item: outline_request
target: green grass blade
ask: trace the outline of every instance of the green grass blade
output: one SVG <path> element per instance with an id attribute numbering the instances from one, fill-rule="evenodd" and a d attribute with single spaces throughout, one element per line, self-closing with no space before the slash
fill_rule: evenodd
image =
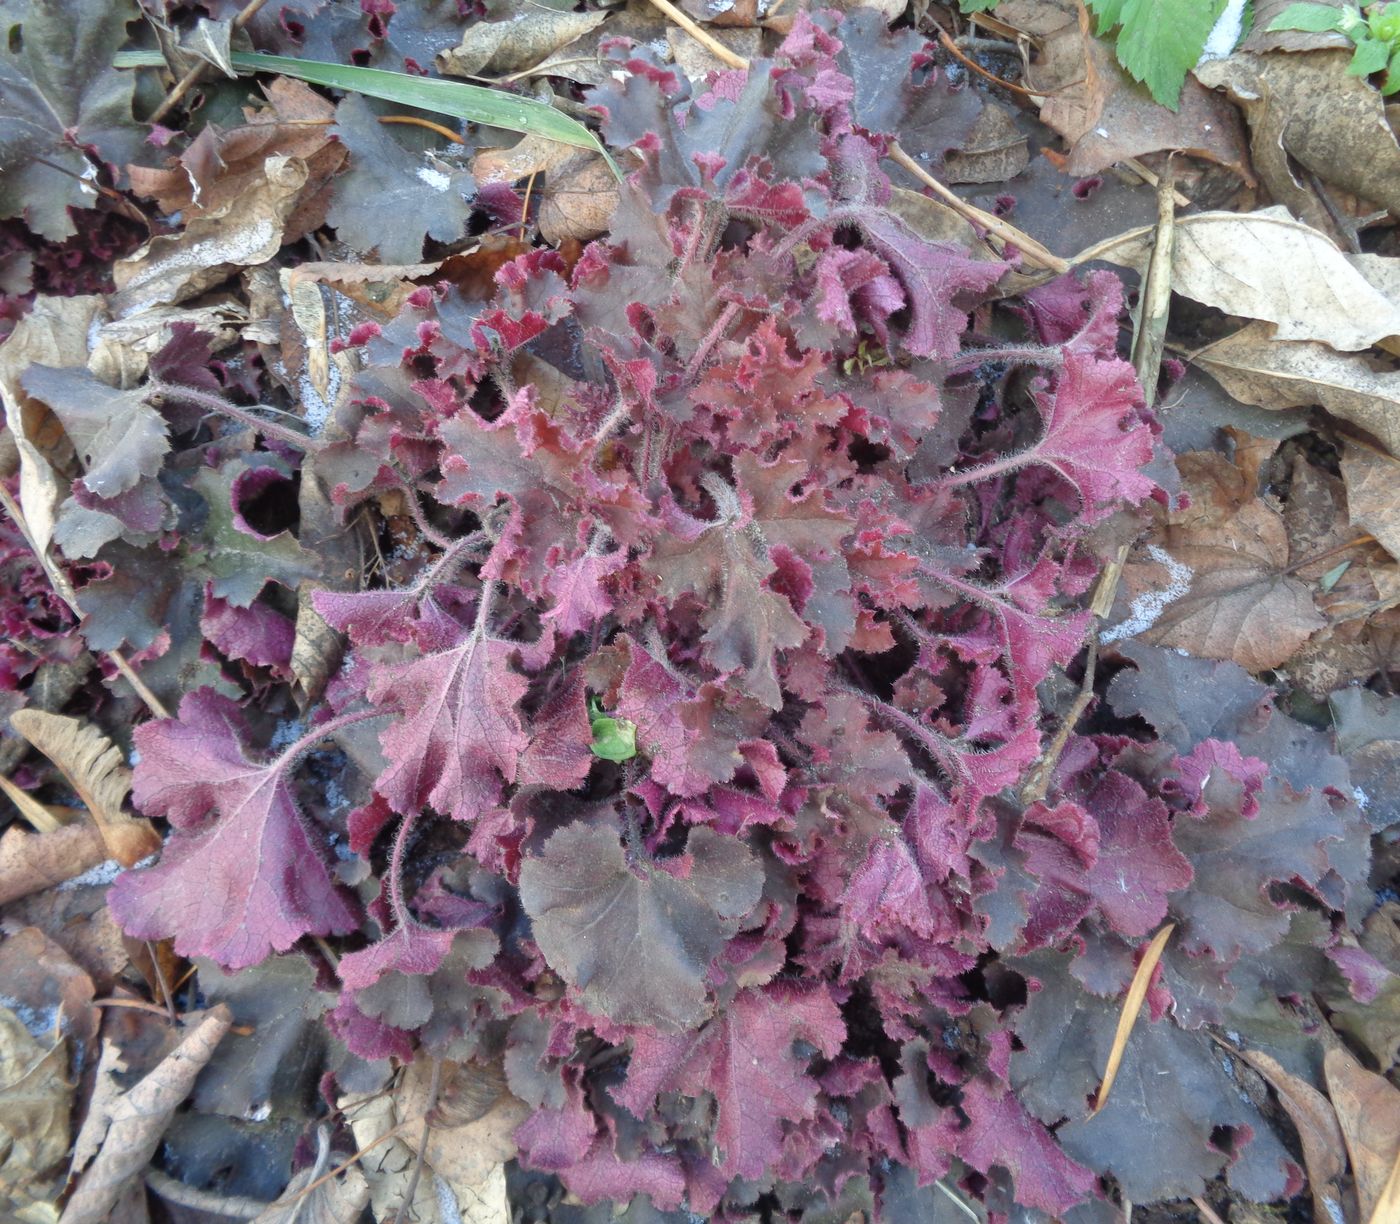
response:
<path id="1" fill-rule="evenodd" d="M 541 102 L 476 85 L 397 72 L 259 53 L 232 51 L 232 65 L 242 73 L 276 73 L 315 84 L 376 97 L 394 103 L 525 134 L 530 134 L 600 153 L 620 180 L 622 174 L 594 133 L 579 122 Z M 158 67 L 166 63 L 159 52 L 130 51 L 117 53 L 113 62 L 117 68 Z"/>

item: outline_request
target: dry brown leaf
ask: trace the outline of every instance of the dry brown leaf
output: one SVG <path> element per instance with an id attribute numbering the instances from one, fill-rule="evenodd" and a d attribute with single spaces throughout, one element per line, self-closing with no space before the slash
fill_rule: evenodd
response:
<path id="1" fill-rule="evenodd" d="M 1003 182 L 1021 173 L 1029 165 L 1029 151 L 1026 137 L 1017 127 L 1011 110 L 991 99 L 987 99 L 962 147 L 948 151 L 944 163 L 944 178 L 948 183 L 961 184 Z"/>
<path id="2" fill-rule="evenodd" d="M 235 270 L 266 263 L 281 249 L 284 230 L 308 182 L 308 166 L 301 159 L 278 155 L 265 160 L 263 175 L 218 211 L 190 221 L 181 234 L 156 237 L 131 256 L 118 261 L 112 268 L 117 291 L 108 302 L 114 316 L 128 317 L 157 306 L 184 301 L 226 279 Z"/>
<path id="3" fill-rule="evenodd" d="M 999 4 L 996 14 L 1021 29 L 1044 36 L 1039 58 L 1030 68 L 1026 83 L 1043 96 L 1041 119 L 1070 143 L 1067 171 L 1075 175 L 1094 174 L 1127 158 L 1164 150 L 1180 150 L 1224 165 L 1251 183 L 1245 132 L 1238 110 L 1227 100 L 1187 76 L 1176 112 L 1158 104 L 1120 68 L 1107 41 L 1095 37 L 1085 6 L 1039 0 L 1019 0 L 1015 7 Z"/>
<path id="4" fill-rule="evenodd" d="M 1191 506 L 1164 514 L 1158 538 L 1124 567 L 1123 591 L 1133 604 L 1127 621 L 1114 628 L 1109 638 L 1134 635 L 1147 643 L 1183 649 L 1199 657 L 1229 659 L 1254 672 L 1283 664 L 1325 623 L 1314 605 L 1310 589 L 1301 579 L 1286 573 L 1291 557 L 1289 534 L 1282 515 L 1257 495 L 1257 480 L 1248 468 L 1213 452 L 1190 452 L 1176 459 Z"/>
<path id="5" fill-rule="evenodd" d="M 1191 360 L 1212 375 L 1235 400 L 1272 410 L 1318 405 L 1376 437 L 1392 454 L 1400 455 L 1400 373 L 1375 370 L 1365 357 L 1338 353 L 1321 342 L 1279 340 L 1272 325 L 1258 321 L 1196 353 Z"/>
<path id="6" fill-rule="evenodd" d="M 0 1005 L 0 1208 L 21 1209 L 38 1200 L 48 1199 L 57 1188 L 51 1181 L 67 1152 L 73 1088 L 67 1077 L 68 1061 L 66 1044 L 57 1028 L 40 1043 L 13 1011 Z"/>
<path id="7" fill-rule="evenodd" d="M 130 1181 L 141 1174 L 155 1152 L 176 1108 L 182 1103 L 232 1023 L 229 1010 L 221 1004 L 205 1014 L 167 1058 L 128 1091 L 112 1101 L 90 1135 L 87 1122 L 83 1129 L 83 1154 L 98 1148 L 84 1171 L 75 1160 L 72 1173 L 80 1178 L 61 1218 L 62 1224 L 102 1224 Z"/>
<path id="8" fill-rule="evenodd" d="M 477 23 L 468 27 L 459 46 L 439 53 L 436 66 L 443 74 L 459 76 L 492 76 L 521 72 L 532 68 L 600 25 L 607 16 L 606 12 L 578 13 L 541 8 L 525 10 L 510 20 Z"/>
<path id="9" fill-rule="evenodd" d="M 1258 53 L 1270 51 L 1307 51 L 1330 48 L 1347 48 L 1352 45 L 1349 39 L 1337 32 L 1321 33 L 1293 30 L 1270 31 L 1269 27 L 1295 0 L 1254 0 L 1254 19 L 1248 35 L 1239 46 L 1240 51 Z M 1315 0 L 1315 2 L 1341 9 L 1347 0 Z"/>
<path id="10" fill-rule="evenodd" d="M 1328 1092 L 1347 1146 L 1362 1219 L 1369 1221 L 1400 1153 L 1400 1092 L 1383 1077 L 1367 1070 L 1345 1049 L 1338 1046 L 1328 1050 L 1324 1059 L 1324 1070 Z"/>
<path id="11" fill-rule="evenodd" d="M 98 1010 L 91 1005 L 96 992 L 92 978 L 61 947 L 38 928 L 30 926 L 16 930 L 0 941 L 0 981 L 7 1006 L 17 1009 L 32 1029 L 38 1025 L 64 1034 L 78 1046 L 77 1062 L 87 1062 L 87 1046 L 96 1039 L 100 1018 Z"/>
<path id="12" fill-rule="evenodd" d="M 473 1087 L 480 1078 L 478 1068 L 444 1063 L 442 1088 L 424 1153 L 424 1165 L 407 1218 L 438 1219 L 436 1178 L 451 1191 L 464 1218 L 483 1224 L 508 1224 L 510 1217 L 505 1192 L 504 1163 L 516 1153 L 512 1134 L 530 1113 L 528 1106 L 493 1083 L 487 1108 Z M 432 1074 L 431 1060 L 422 1057 L 408 1068 L 397 1099 L 381 1094 L 345 1097 L 338 1103 L 346 1112 L 357 1144 L 364 1149 L 403 1120 L 411 1123 L 402 1134 L 376 1147 L 360 1164 L 370 1183 L 372 1207 L 377 1221 L 390 1220 L 404 1199 L 417 1162 L 418 1124 L 428 1107 Z"/>
<path id="13" fill-rule="evenodd" d="M 106 315 L 103 298 L 89 296 L 66 298 L 39 297 L 0 348 L 0 390 L 8 431 L 18 450 L 20 466 L 19 502 L 35 547 L 46 557 L 51 542 L 58 506 L 68 491 L 54 467 L 73 451 L 52 411 L 24 393 L 19 378 L 32 363 L 61 367 L 86 365 L 88 357 L 88 337 L 94 324 Z"/>
<path id="14" fill-rule="evenodd" d="M 1351 524 L 1373 535 L 1394 558 L 1400 560 L 1400 460 L 1365 444 L 1347 438 L 1344 444 L 1341 469 L 1346 488 L 1348 508 Z"/>
<path id="15" fill-rule="evenodd" d="M 73 878 L 106 861 L 108 857 L 106 844 L 98 828 L 93 824 L 83 821 L 51 832 L 31 833 L 13 825 L 0 836 L 0 906 Z"/>
<path id="16" fill-rule="evenodd" d="M 249 321 L 246 307 L 231 298 L 190 307 L 158 307 L 127 319 L 113 320 L 101 325 L 94 334 L 92 350 L 87 360 L 88 369 L 101 380 L 113 386 L 128 387 L 139 381 L 147 369 L 150 358 L 170 341 L 175 323 L 188 324 L 210 337 L 211 349 L 216 352 L 238 341 L 243 327 Z"/>
<path id="17" fill-rule="evenodd" d="M 1177 221 L 1172 291 L 1231 314 L 1273 322 L 1280 340 L 1319 341 L 1345 351 L 1357 351 L 1400 333 L 1400 306 L 1374 287 L 1325 234 L 1292 218 L 1283 207 L 1274 207 L 1250 213 L 1206 212 L 1181 218 Z M 1093 249 L 1092 256 L 1130 267 L 1141 267 L 1153 240 L 1153 227 L 1142 227 Z"/>
<path id="18" fill-rule="evenodd" d="M 1346 1169 L 1346 1148 L 1336 1114 L 1326 1097 L 1309 1084 L 1287 1071 L 1271 1056 L 1260 1051 L 1244 1050 L 1239 1052 L 1270 1084 L 1278 1095 L 1279 1101 L 1297 1129 L 1318 1221 L 1341 1218 L 1343 1200 L 1338 1184 Z"/>
<path id="19" fill-rule="evenodd" d="M 346 146 L 331 137 L 335 106 L 305 84 L 278 76 L 263 88 L 269 104 L 267 108 L 245 107 L 246 125 L 225 130 L 208 123 L 179 157 L 170 159 L 165 168 L 127 167 L 132 187 L 138 194 L 156 199 L 166 214 L 182 213 L 187 221 L 223 215 L 239 198 L 259 188 L 269 157 L 295 157 L 307 166 L 307 184 L 302 198 L 286 219 L 282 243 L 294 242 L 323 223 L 329 200 L 329 182 L 348 157 Z"/>
<path id="20" fill-rule="evenodd" d="M 472 162 L 472 172 L 478 183 L 517 182 L 540 174 L 545 177 L 533 189 L 540 197 L 538 218 L 541 235 L 553 245 L 569 238 L 588 240 L 606 231 L 618 204 L 618 183 L 602 158 L 598 155 L 529 134 L 512 147 L 483 150 Z"/>
<path id="21" fill-rule="evenodd" d="M 102 834 L 111 857 L 128 869 L 160 849 L 161 840 L 147 819 L 128 816 L 122 809 L 131 786 L 131 776 L 119 749 L 96 728 L 77 719 L 28 708 L 11 716 L 12 726 L 53 762 L 87 807 Z"/>
<path id="22" fill-rule="evenodd" d="M 1244 110 L 1251 132 L 1251 149 L 1254 165 L 1273 199 L 1319 230 L 1338 236 L 1330 214 L 1301 174 L 1309 171 L 1328 184 L 1392 212 L 1400 211 L 1400 144 L 1386 120 L 1383 97 L 1365 78 L 1346 74 L 1350 50 L 1323 50 L 1300 54 L 1282 53 L 1255 55 L 1244 52 L 1202 65 L 1195 74 L 1211 88 L 1223 88 Z"/>

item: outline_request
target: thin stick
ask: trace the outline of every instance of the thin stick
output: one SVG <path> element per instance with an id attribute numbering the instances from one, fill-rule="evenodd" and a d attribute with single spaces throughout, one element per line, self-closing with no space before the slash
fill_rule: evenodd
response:
<path id="1" fill-rule="evenodd" d="M 520 240 L 523 242 L 527 240 L 528 232 L 528 225 L 529 207 L 534 186 L 538 172 L 538 168 L 532 170 L 528 179 L 522 206 L 522 214 L 520 226 Z"/>
<path id="2" fill-rule="evenodd" d="M 164 118 L 203 77 L 209 66 L 208 62 L 201 60 L 188 70 L 172 89 L 165 99 L 150 116 L 148 122 L 155 124 L 160 123 Z M 250 0 L 234 18 L 231 25 L 232 32 L 240 30 L 258 13 L 267 0 Z"/>
<path id="3" fill-rule="evenodd" d="M 436 133 L 449 140 L 459 144 L 465 144 L 464 138 L 444 125 L 419 117 L 403 115 L 388 115 L 377 118 L 381 124 L 396 124 L 420 126 Z"/>
<path id="4" fill-rule="evenodd" d="M 113 998 L 96 998 L 91 1001 L 93 1006 L 102 1007 L 117 1007 L 144 1011 L 169 1019 L 166 1008 L 159 1005 L 141 1000 Z"/>
<path id="5" fill-rule="evenodd" d="M 1205 1200 L 1197 1196 L 1191 1196 L 1191 1201 L 1207 1224 L 1225 1224 L 1222 1219 Z"/>
<path id="6" fill-rule="evenodd" d="M 1133 362 L 1148 409 L 1154 405 L 1160 372 L 1170 304 L 1175 232 L 1174 168 L 1170 158 L 1157 186 L 1158 219 L 1155 238 L 1146 274 L 1133 350 Z"/>
<path id="7" fill-rule="evenodd" d="M 302 1188 L 293 1199 L 282 1205 L 288 1207 L 292 1207 L 328 1181 L 334 1178 L 359 1161 L 372 1150 L 396 1136 L 415 1120 L 409 1119 L 397 1124 L 343 1161 Z"/>
<path id="8" fill-rule="evenodd" d="M 940 44 L 961 63 L 966 67 L 996 85 L 1026 97 L 1044 97 L 1041 94 L 998 77 L 964 53 L 941 27 L 937 30 Z"/>
<path id="9" fill-rule="evenodd" d="M 1160 180 L 1158 175 L 1137 158 L 1126 158 L 1121 164 L 1126 167 L 1136 176 L 1155 188 L 1159 186 Z M 1191 207 L 1192 201 L 1182 193 L 1174 188 L 1173 193 L 1173 199 L 1178 207 Z"/>
<path id="10" fill-rule="evenodd" d="M 1153 975 L 1167 942 L 1175 928 L 1175 923 L 1169 921 L 1153 937 L 1138 965 L 1126 994 L 1096 1102 L 1089 1116 L 1094 1117 L 1105 1107 L 1114 1084 L 1131 1034 L 1136 1023 Z"/>
<path id="11" fill-rule="evenodd" d="M 144 1174 L 145 1184 L 162 1199 L 198 1211 L 234 1219 L 251 1220 L 264 1213 L 272 1204 L 243 1196 L 224 1196 L 188 1185 L 154 1167 L 149 1167 Z"/>
<path id="12" fill-rule="evenodd" d="M 1028 261 L 1053 272 L 1062 273 L 1070 269 L 1070 262 L 1055 255 L 1036 240 L 1003 220 L 965 201 L 936 179 L 914 160 L 899 144 L 895 143 L 890 148 L 888 155 L 890 159 L 915 177 L 957 212 L 1001 241 L 1015 246 Z"/>
<path id="13" fill-rule="evenodd" d="M 668 0 L 649 0 L 652 4 L 726 65 L 736 69 L 747 69 L 750 65 L 749 60 L 731 50 Z"/>
<path id="14" fill-rule="evenodd" d="M 1079 692 L 1061 721 L 1054 737 L 1019 794 L 1021 803 L 1027 806 L 1045 799 L 1058 761 L 1079 720 L 1092 700 L 1099 643 L 1096 627 L 1090 636 L 1083 677 Z"/>

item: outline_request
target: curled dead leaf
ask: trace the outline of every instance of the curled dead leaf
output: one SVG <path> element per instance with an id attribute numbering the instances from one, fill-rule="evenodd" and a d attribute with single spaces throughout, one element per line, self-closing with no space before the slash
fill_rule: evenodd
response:
<path id="1" fill-rule="evenodd" d="M 1400 374 L 1377 369 L 1364 356 L 1340 353 L 1322 342 L 1279 340 L 1276 329 L 1268 323 L 1256 322 L 1194 354 L 1191 361 L 1208 372 L 1234 399 L 1274 411 L 1319 405 L 1338 418 L 1348 421 L 1376 437 L 1393 455 L 1400 455 Z"/>
<path id="2" fill-rule="evenodd" d="M 524 71 L 534 66 L 594 29 L 606 19 L 607 12 L 578 13 L 541 8 L 524 10 L 511 20 L 476 23 L 467 29 L 459 45 L 437 55 L 437 67 L 447 76 L 491 76 Z"/>
<path id="3" fill-rule="evenodd" d="M 228 1009 L 221 1005 L 206 1013 L 169 1055 L 131 1089 L 110 1100 L 101 1117 L 90 1115 L 79 1137 L 78 1154 L 96 1153 L 84 1170 L 75 1158 L 72 1173 L 80 1178 L 61 1216 L 61 1224 L 102 1224 L 130 1182 L 141 1174 L 156 1150 L 176 1108 L 188 1096 L 200 1071 L 206 1066 L 232 1022 Z M 118 1065 L 115 1060 L 108 1065 L 114 1072 Z"/>
<path id="4" fill-rule="evenodd" d="M 51 1182 L 68 1148 L 73 1086 L 67 1077 L 68 1061 L 66 1041 L 55 1031 L 41 1043 L 9 1007 L 0 1006 L 0 1206 L 18 1210 L 49 1198 L 57 1188 Z"/>
<path id="5" fill-rule="evenodd" d="M 1400 1154 L 1400 1092 L 1383 1077 L 1367 1070 L 1341 1046 L 1328 1050 L 1324 1058 L 1324 1071 L 1328 1092 L 1347 1147 L 1362 1220 L 1370 1220 Z"/>
<path id="6" fill-rule="evenodd" d="M 83 821 L 50 832 L 30 833 L 16 826 L 9 827 L 0 837 L 0 905 L 4 905 L 75 877 L 107 860 L 108 854 L 106 843 L 96 825 Z"/>

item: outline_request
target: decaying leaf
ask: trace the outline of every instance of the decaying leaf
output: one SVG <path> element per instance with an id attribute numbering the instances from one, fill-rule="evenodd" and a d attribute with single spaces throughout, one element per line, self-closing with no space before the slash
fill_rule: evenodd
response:
<path id="1" fill-rule="evenodd" d="M 132 1178 L 138 1176 L 153 1156 L 174 1112 L 193 1087 L 196 1077 L 209 1061 L 231 1022 L 227 1009 L 220 1006 L 209 1011 L 194 1025 L 173 1052 L 134 1086 L 114 1099 L 99 1119 L 90 1114 L 81 1134 L 79 1152 L 97 1151 L 85 1169 L 75 1161 L 72 1173 L 79 1179 L 63 1213 L 63 1224 L 103 1224 Z"/>
<path id="2" fill-rule="evenodd" d="M 1400 1092 L 1383 1077 L 1367 1070 L 1341 1046 L 1328 1050 L 1324 1058 L 1324 1069 L 1328 1092 L 1345 1140 L 1360 1208 L 1360 1219 L 1369 1221 L 1400 1153 Z"/>
<path id="3" fill-rule="evenodd" d="M 444 74 L 469 77 L 503 75 L 531 68 L 597 27 L 608 15 L 606 11 L 579 13 L 546 8 L 519 11 L 511 20 L 475 23 L 468 28 L 458 46 L 438 54 L 437 65 Z"/>
<path id="4" fill-rule="evenodd" d="M 1124 592 L 1132 598 L 1131 631 L 1149 643 L 1182 648 L 1201 657 L 1233 660 L 1251 671 L 1280 666 L 1325 624 L 1305 583 L 1287 572 L 1292 557 L 1288 530 L 1281 512 L 1258 497 L 1252 471 L 1212 452 L 1191 452 L 1177 460 L 1191 505 L 1165 514 L 1159 544 L 1151 544 L 1124 568 Z"/>
<path id="5" fill-rule="evenodd" d="M 339 1176 L 323 1182 L 308 1191 L 308 1187 L 322 1178 L 330 1158 L 329 1128 L 323 1124 L 318 1130 L 318 1159 L 312 1166 L 295 1175 L 282 1195 L 261 1214 L 255 1217 L 254 1224 L 338 1224 L 357 1219 L 370 1200 L 370 1185 L 364 1174 L 354 1163 Z"/>
<path id="6" fill-rule="evenodd" d="M 0 1005 L 0 1207 L 22 1208 L 37 1199 L 47 1199 L 56 1188 L 50 1184 L 69 1146 L 69 1122 L 74 1086 L 68 1077 L 68 1050 L 56 1023 L 52 1032 L 34 1035 L 11 1009 Z"/>
<path id="7" fill-rule="evenodd" d="M 1338 1183 L 1346 1171 L 1346 1149 L 1336 1113 L 1326 1097 L 1311 1085 L 1286 1070 L 1271 1056 L 1260 1051 L 1244 1050 L 1240 1055 L 1266 1078 L 1278 1095 L 1279 1101 L 1297 1128 L 1318 1220 L 1331 1219 L 1341 1215 L 1343 1198 Z"/>
<path id="8" fill-rule="evenodd" d="M 1400 560 L 1400 459 L 1363 443 L 1348 439 L 1344 444 L 1341 468 L 1347 496 L 1347 504 L 1351 523 L 1372 535 L 1395 559 Z"/>
<path id="9" fill-rule="evenodd" d="M 1273 410 L 1320 405 L 1341 419 L 1351 422 L 1377 438 L 1393 455 L 1400 455 L 1400 374 L 1377 369 L 1364 356 L 1340 353 L 1323 342 L 1281 340 L 1273 324 L 1256 322 L 1196 353 L 1191 360 L 1211 374 L 1236 400 Z"/>
<path id="10" fill-rule="evenodd" d="M 952 183 L 996 183 L 1008 180 L 1021 173 L 1030 162 L 1026 135 L 1017 128 L 1012 110 L 988 100 L 984 105 L 961 148 L 950 150 L 945 158 L 945 178 Z"/>
<path id="11" fill-rule="evenodd" d="M 1231 314 L 1275 323 L 1278 340 L 1319 341 L 1346 352 L 1358 351 L 1400 333 L 1400 302 L 1392 301 L 1358 270 L 1326 235 L 1292 218 L 1281 205 L 1251 213 L 1205 212 L 1177 219 L 1172 276 L 1173 291 Z M 1140 266 L 1152 243 L 1152 229 L 1146 228 L 1123 235 L 1096 250 L 1097 256 L 1125 266 Z"/>
<path id="12" fill-rule="evenodd" d="M 511 1218 L 505 1192 L 504 1163 L 516 1154 L 513 1132 L 530 1114 L 528 1105 L 507 1093 L 469 1121 L 459 1121 L 450 1114 L 434 1110 L 423 1153 L 423 1163 L 405 1219 L 439 1220 L 438 1195 L 445 1190 L 464 1219 L 480 1224 L 505 1224 Z M 346 1097 L 340 1100 L 360 1149 L 367 1148 L 396 1125 L 405 1124 L 403 1133 L 377 1146 L 360 1163 L 370 1185 L 372 1209 L 380 1224 L 392 1219 L 405 1201 L 419 1159 L 417 1146 L 429 1107 L 433 1077 L 432 1060 L 421 1057 L 410 1065 L 398 1093 Z M 452 1097 L 454 1080 L 478 1074 L 474 1065 L 443 1064 L 438 1096 Z"/>
<path id="13" fill-rule="evenodd" d="M 1187 76 L 1176 112 L 1156 103 L 1119 65 L 1109 44 L 1095 36 L 1087 7 L 1041 0 L 1025 0 L 1014 9 L 1003 3 L 997 13 L 1018 27 L 1044 34 L 1040 55 L 1026 82 L 1043 96 L 1041 119 L 1071 145 L 1066 168 L 1073 175 L 1094 174 L 1125 159 L 1163 150 L 1179 150 L 1217 162 L 1250 181 L 1244 129 L 1237 109 Z"/>
<path id="14" fill-rule="evenodd" d="M 0 836 L 0 906 L 73 878 L 107 860 L 109 850 L 97 825 L 82 821 L 48 832 L 32 833 L 13 825 Z"/>
<path id="15" fill-rule="evenodd" d="M 544 175 L 533 189 L 539 200 L 539 223 L 541 235 L 552 244 L 571 238 L 585 241 L 605 232 L 619 201 L 617 180 L 601 156 L 528 134 L 512 148 L 482 151 L 473 162 L 473 173 L 479 183 L 500 182 L 512 183 Z"/>
<path id="16" fill-rule="evenodd" d="M 1350 51 L 1325 50 L 1302 53 L 1251 54 L 1243 52 L 1199 66 L 1196 76 L 1210 88 L 1223 88 L 1244 110 L 1250 126 L 1252 160 L 1271 196 L 1318 230 L 1337 235 L 1331 215 L 1295 167 L 1312 172 L 1326 184 L 1360 197 L 1371 205 L 1392 211 L 1400 210 L 1400 144 L 1386 117 L 1383 97 L 1364 77 L 1346 73 Z"/>
<path id="17" fill-rule="evenodd" d="M 113 314 L 124 318 L 155 306 L 185 301 L 225 279 L 232 271 L 268 262 L 281 248 L 286 225 L 308 181 L 307 164 L 299 158 L 277 155 L 266 160 L 262 177 L 253 181 L 219 211 L 191 221 L 180 234 L 156 237 L 133 255 L 115 264 L 113 274 L 118 289 L 108 302 Z"/>

